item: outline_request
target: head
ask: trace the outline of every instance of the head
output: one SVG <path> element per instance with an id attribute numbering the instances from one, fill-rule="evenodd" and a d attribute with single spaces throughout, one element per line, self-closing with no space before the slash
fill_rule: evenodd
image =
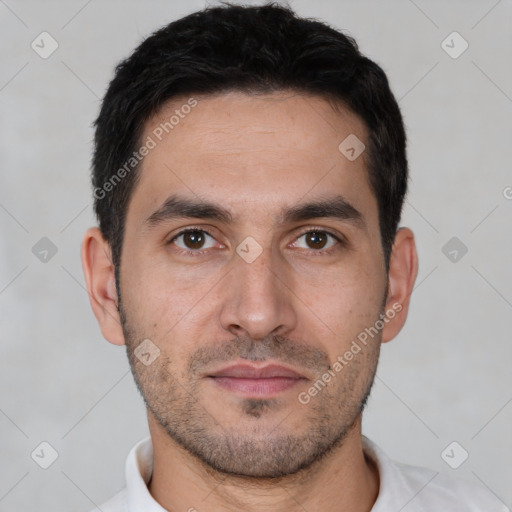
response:
<path id="1" fill-rule="evenodd" d="M 411 230 L 397 230 L 407 186 L 406 138 L 400 112 L 381 67 L 361 54 L 355 40 L 319 22 L 300 18 L 283 6 L 240 7 L 227 5 L 205 9 L 174 22 L 150 36 L 116 70 L 97 117 L 92 181 L 99 227 L 87 231 L 81 254 L 92 305 L 105 337 L 114 344 L 125 344 L 135 380 L 146 402 L 151 427 L 159 430 L 211 469 L 247 477 L 274 477 L 296 473 L 319 461 L 341 443 L 358 422 L 374 378 L 381 343 L 392 339 L 403 326 L 418 265 Z M 220 386 L 211 375 L 226 364 L 242 361 L 283 363 L 304 377 L 290 388 L 268 397 L 243 396 Z"/>

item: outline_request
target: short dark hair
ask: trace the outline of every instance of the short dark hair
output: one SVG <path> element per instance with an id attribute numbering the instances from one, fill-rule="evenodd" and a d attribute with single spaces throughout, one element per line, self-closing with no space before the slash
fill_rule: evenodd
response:
<path id="1" fill-rule="evenodd" d="M 298 17 L 291 8 L 274 3 L 258 6 L 243 6 L 224 3 L 188 15 L 163 27 L 142 42 L 128 58 L 118 64 L 102 103 L 101 110 L 94 124 L 95 131 L 92 179 L 95 200 L 94 207 L 102 234 L 111 247 L 113 263 L 118 277 L 128 203 L 138 178 L 137 163 L 133 160 L 133 169 L 127 169 L 126 164 L 140 147 L 145 122 L 160 110 L 167 101 L 180 96 L 195 94 L 204 95 L 235 91 L 251 94 L 290 90 L 318 96 L 347 107 L 364 121 L 369 133 L 366 150 L 368 162 L 368 180 L 378 204 L 380 230 L 385 261 L 387 267 L 407 188 L 406 134 L 398 105 L 390 89 L 386 75 L 379 65 L 361 54 L 355 39 L 317 20 Z"/>

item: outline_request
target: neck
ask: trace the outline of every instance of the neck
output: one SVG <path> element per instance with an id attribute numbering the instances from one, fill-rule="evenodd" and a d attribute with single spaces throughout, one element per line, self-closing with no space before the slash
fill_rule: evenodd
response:
<path id="1" fill-rule="evenodd" d="M 153 474 L 149 486 L 149 490 L 154 499 L 169 512 L 184 511 L 195 512 L 206 509 L 210 512 L 227 512 L 243 510 L 249 512 L 301 512 L 308 510 L 369 512 L 376 500 L 379 488 L 379 475 L 374 463 L 363 454 L 360 416 L 341 444 L 312 466 L 298 473 L 274 479 L 260 479 L 226 474 L 215 471 L 177 444 L 161 427 L 150 413 L 148 417 L 154 452 Z"/>

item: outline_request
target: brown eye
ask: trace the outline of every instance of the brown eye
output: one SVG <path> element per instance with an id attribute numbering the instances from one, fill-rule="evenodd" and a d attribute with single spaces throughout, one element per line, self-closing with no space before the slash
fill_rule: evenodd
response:
<path id="1" fill-rule="evenodd" d="M 307 242 L 309 246 L 315 249 L 323 249 L 327 242 L 327 238 L 326 233 L 320 232 L 312 231 L 307 233 L 306 233 L 305 237 Z"/>
<path id="2" fill-rule="evenodd" d="M 175 243 L 180 248 L 186 250 L 192 250 L 192 251 L 201 249 L 210 248 L 215 245 L 215 241 L 213 237 L 203 230 L 193 229 L 183 231 L 174 237 L 171 241 L 171 243 Z M 211 241 L 208 246 L 207 241 L 208 237 Z M 181 243 L 177 242 L 181 239 Z M 205 243 L 207 244 L 205 247 Z"/>
<path id="3" fill-rule="evenodd" d="M 201 247 L 204 242 L 204 236 L 202 232 L 198 231 L 191 231 L 183 234 L 183 240 L 187 248 L 193 249 L 197 249 L 201 248 Z"/>
<path id="4" fill-rule="evenodd" d="M 301 248 L 314 250 L 319 251 L 323 249 L 328 250 L 329 249 L 338 243 L 340 243 L 340 239 L 334 235 L 326 231 L 320 230 L 311 230 L 306 232 L 299 236 L 294 244 L 294 246 Z M 298 242 L 303 238 L 304 242 Z"/>

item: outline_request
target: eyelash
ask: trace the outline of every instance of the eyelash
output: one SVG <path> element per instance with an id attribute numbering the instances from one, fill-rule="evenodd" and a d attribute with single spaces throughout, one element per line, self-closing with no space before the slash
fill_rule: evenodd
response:
<path id="1" fill-rule="evenodd" d="M 314 227 L 300 233 L 296 239 L 300 238 L 306 234 L 313 232 L 318 233 L 324 233 L 334 238 L 339 243 L 326 250 L 319 249 L 319 250 L 312 249 L 308 250 L 317 254 L 317 256 L 329 255 L 341 247 L 348 245 L 345 239 L 334 234 L 324 228 Z M 202 232 L 215 239 L 215 238 L 207 229 L 191 227 L 182 230 L 167 242 L 166 245 L 169 245 L 182 235 L 192 232 Z M 210 249 L 202 250 L 187 250 L 179 249 L 182 255 L 197 257 L 202 255 Z"/>

